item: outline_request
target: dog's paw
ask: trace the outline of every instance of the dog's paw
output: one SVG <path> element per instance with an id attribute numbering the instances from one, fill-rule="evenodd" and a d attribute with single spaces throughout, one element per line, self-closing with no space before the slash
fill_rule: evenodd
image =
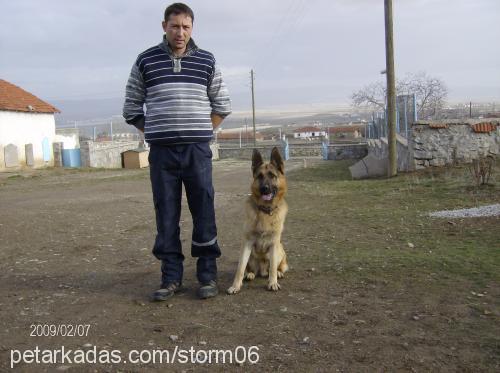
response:
<path id="1" fill-rule="evenodd" d="M 271 291 L 277 291 L 281 288 L 278 282 L 273 282 L 275 283 L 269 282 L 271 283 L 268 283 L 267 289 Z"/>
<path id="2" fill-rule="evenodd" d="M 284 272 L 278 271 L 277 270 L 277 275 L 278 279 L 280 279 L 284 278 Z"/>
<path id="3" fill-rule="evenodd" d="M 232 286 L 226 290 L 226 293 L 230 295 L 235 294 L 239 292 L 241 288 L 241 286 L 233 286 L 235 285 Z"/>
<path id="4" fill-rule="evenodd" d="M 245 278 L 246 280 L 250 281 L 255 279 L 255 273 L 251 272 L 247 272 L 249 273 L 246 273 Z"/>

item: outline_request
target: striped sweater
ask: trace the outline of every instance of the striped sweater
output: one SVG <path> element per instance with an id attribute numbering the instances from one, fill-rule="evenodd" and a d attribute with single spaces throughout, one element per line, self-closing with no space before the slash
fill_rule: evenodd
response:
<path id="1" fill-rule="evenodd" d="M 227 89 L 213 55 L 209 52 L 199 49 L 191 38 L 187 46 L 186 53 L 181 57 L 175 57 L 165 40 L 160 44 L 145 51 L 139 55 L 132 68 L 127 85 L 123 113 L 126 122 L 144 130 L 145 140 L 151 144 L 168 145 L 188 143 L 206 142 L 211 140 L 213 136 L 212 124 L 210 115 L 215 114 L 224 117 L 231 113 L 231 104 Z"/>

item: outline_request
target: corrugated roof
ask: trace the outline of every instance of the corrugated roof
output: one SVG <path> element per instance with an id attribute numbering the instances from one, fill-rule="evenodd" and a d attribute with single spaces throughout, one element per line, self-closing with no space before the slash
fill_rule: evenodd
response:
<path id="1" fill-rule="evenodd" d="M 28 92 L 19 87 L 4 80 L 0 79 L 0 110 L 25 112 L 44 113 L 56 113 L 60 112 L 58 109 Z"/>

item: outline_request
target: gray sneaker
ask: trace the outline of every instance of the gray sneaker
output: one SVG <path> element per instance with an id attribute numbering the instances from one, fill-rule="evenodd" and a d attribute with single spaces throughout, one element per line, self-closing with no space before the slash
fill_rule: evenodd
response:
<path id="1" fill-rule="evenodd" d="M 172 283 L 162 284 L 161 288 L 159 289 L 154 292 L 152 297 L 153 301 L 164 301 L 170 298 L 176 293 L 182 290 L 182 285 L 178 282 L 170 282 Z"/>
<path id="2" fill-rule="evenodd" d="M 218 290 L 216 280 L 212 280 L 207 283 L 201 284 L 200 288 L 198 290 L 198 297 L 201 299 L 205 299 L 214 297 L 218 294 Z"/>

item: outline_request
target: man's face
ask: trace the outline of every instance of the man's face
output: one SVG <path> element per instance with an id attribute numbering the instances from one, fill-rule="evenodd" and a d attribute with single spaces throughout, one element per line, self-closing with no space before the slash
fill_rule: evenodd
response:
<path id="1" fill-rule="evenodd" d="M 192 30 L 192 26 L 193 26 L 191 17 L 186 14 L 176 14 L 178 15 L 171 14 L 167 21 L 162 21 L 162 26 L 166 34 L 167 40 L 173 52 L 177 55 L 183 54 L 189 41 L 191 37 Z"/>

